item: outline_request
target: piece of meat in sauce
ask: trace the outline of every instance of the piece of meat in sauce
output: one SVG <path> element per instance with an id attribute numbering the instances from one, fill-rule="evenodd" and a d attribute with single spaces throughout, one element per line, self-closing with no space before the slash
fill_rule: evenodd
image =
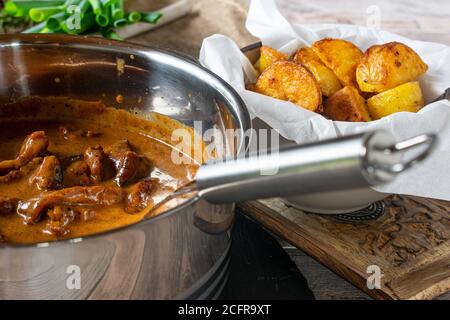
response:
<path id="1" fill-rule="evenodd" d="M 6 175 L 0 176 L 0 183 L 9 183 L 13 181 L 17 180 L 23 176 L 22 172 L 20 170 L 13 170 L 7 173 Z"/>
<path id="2" fill-rule="evenodd" d="M 101 146 L 98 145 L 94 147 L 89 147 L 84 153 L 84 160 L 89 168 L 90 176 L 94 184 L 98 184 L 102 182 L 104 177 L 104 166 L 106 161 L 108 160 Z"/>
<path id="3" fill-rule="evenodd" d="M 78 186 L 50 192 L 44 193 L 37 198 L 26 201 L 20 201 L 18 205 L 17 213 L 24 217 L 24 222 L 28 224 L 36 223 L 40 218 L 43 212 L 58 205 L 73 206 L 108 206 L 118 204 L 123 201 L 123 192 L 121 188 L 110 186 L 100 186 L 82 187 Z"/>
<path id="4" fill-rule="evenodd" d="M 62 156 L 58 156 L 58 158 L 60 161 L 62 168 L 66 168 L 74 162 L 84 160 L 84 156 L 82 155 L 74 155 L 66 156 L 60 155 Z"/>
<path id="5" fill-rule="evenodd" d="M 85 131 L 80 129 L 76 129 L 70 128 L 64 126 L 60 126 L 58 130 L 65 140 L 71 140 L 79 138 L 96 138 L 101 136 L 101 133 L 92 131 L 90 130 Z"/>
<path id="6" fill-rule="evenodd" d="M 7 175 L 0 176 L 0 183 L 5 183 L 7 184 L 17 180 L 25 176 L 29 176 L 31 172 L 35 171 L 40 165 L 41 164 L 43 159 L 40 157 L 36 157 L 31 161 L 17 170 L 13 170 L 6 174 Z"/>
<path id="7" fill-rule="evenodd" d="M 1 196 L 0 197 L 0 215 L 13 213 L 16 211 L 19 201 L 18 199 Z"/>
<path id="8" fill-rule="evenodd" d="M 55 206 L 54 208 L 50 209 L 47 213 L 49 220 L 45 228 L 45 232 L 60 237 L 65 235 L 69 233 L 68 226 L 74 221 L 77 216 L 77 212 L 70 207 L 60 206 Z"/>
<path id="9" fill-rule="evenodd" d="M 59 237 L 66 235 L 70 232 L 69 226 L 75 219 L 79 218 L 83 221 L 86 222 L 93 219 L 95 216 L 95 211 L 91 208 L 87 208 L 81 207 L 73 208 L 65 206 L 55 206 L 55 207 L 47 211 L 47 216 L 50 218 L 45 228 L 45 232 L 53 235 Z"/>
<path id="10" fill-rule="evenodd" d="M 26 137 L 26 138 L 22 144 L 18 156 L 13 160 L 8 160 L 0 161 L 0 175 L 4 175 L 8 173 L 13 170 L 18 170 L 23 166 L 27 164 L 36 157 L 42 154 L 48 149 L 49 141 L 44 131 L 36 131 Z"/>
<path id="11" fill-rule="evenodd" d="M 142 178 L 148 176 L 151 170 L 151 166 L 150 162 L 147 158 L 140 156 L 132 150 L 131 146 L 128 140 L 121 140 L 106 148 L 105 152 L 113 163 L 116 170 L 115 182 L 120 186 L 123 186 L 127 183 L 133 181 L 131 180 Z"/>
<path id="12" fill-rule="evenodd" d="M 95 218 L 96 213 L 94 209 L 87 207 L 80 207 L 76 209 L 82 221 L 86 222 L 91 220 L 94 218 Z"/>
<path id="13" fill-rule="evenodd" d="M 130 214 L 135 214 L 140 212 L 149 206 L 151 199 L 151 193 L 153 190 L 155 183 L 155 179 L 147 179 L 137 183 L 131 187 L 128 195 L 126 201 L 125 211 Z"/>
<path id="14" fill-rule="evenodd" d="M 67 187 L 80 186 L 87 186 L 91 185 L 90 170 L 88 164 L 83 160 L 78 160 L 68 165 L 64 172 L 64 176 L 63 185 Z"/>
<path id="15" fill-rule="evenodd" d="M 46 156 L 43 160 L 35 175 L 31 176 L 31 183 L 35 183 L 39 190 L 50 190 L 60 188 L 63 180 L 63 175 L 61 166 L 60 162 L 57 157 L 53 156 Z"/>

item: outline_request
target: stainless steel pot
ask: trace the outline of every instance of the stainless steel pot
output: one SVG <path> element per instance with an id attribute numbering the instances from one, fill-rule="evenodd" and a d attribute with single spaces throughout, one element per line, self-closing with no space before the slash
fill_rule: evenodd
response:
<path id="1" fill-rule="evenodd" d="M 158 217 L 127 228 L 92 237 L 21 247 L 7 246 L 0 249 L 0 299 L 159 299 L 216 298 L 226 282 L 230 243 L 230 230 L 234 215 L 234 204 L 216 206 L 196 197 L 182 205 Z M 1 35 L 0 40 L 0 105 L 28 95 L 63 96 L 89 100 L 103 100 L 108 104 L 121 108 L 138 108 L 146 112 L 160 112 L 191 126 L 195 120 L 201 120 L 204 129 L 213 128 L 250 129 L 250 119 L 243 102 L 225 82 L 186 58 L 170 52 L 101 39 L 55 35 Z M 117 103 L 115 98 L 119 93 L 125 97 L 123 103 Z M 118 58 L 126 64 L 123 70 L 118 69 Z"/>
<path id="2" fill-rule="evenodd" d="M 151 299 L 216 298 L 225 284 L 230 244 L 230 231 L 233 221 L 234 201 L 265 197 L 308 193 L 339 188 L 355 188 L 391 181 L 399 173 L 426 157 L 434 143 L 434 135 L 425 135 L 400 143 L 384 133 L 375 132 L 302 146 L 296 146 L 265 157 L 210 163 L 201 167 L 197 175 L 196 194 L 192 199 L 159 216 L 119 230 L 83 238 L 28 246 L 3 246 L 0 250 L 0 298 L 29 299 Z M 28 95 L 72 97 L 85 100 L 99 99 L 119 108 L 163 113 L 192 127 L 194 121 L 201 121 L 202 129 L 217 128 L 227 138 L 226 129 L 233 129 L 238 133 L 236 153 L 246 148 L 244 134 L 250 127 L 250 120 L 244 104 L 232 88 L 223 81 L 189 59 L 170 52 L 101 39 L 48 35 L 15 35 L 0 37 L 0 105 Z M 409 149 L 425 145 L 425 149 L 404 161 L 399 156 Z M 124 95 L 124 103 L 116 103 L 116 95 Z"/>

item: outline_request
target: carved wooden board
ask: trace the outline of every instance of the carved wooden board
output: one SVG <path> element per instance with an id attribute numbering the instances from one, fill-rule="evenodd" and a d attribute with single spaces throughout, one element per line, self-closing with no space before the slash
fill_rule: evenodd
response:
<path id="1" fill-rule="evenodd" d="M 239 209 L 261 223 L 267 228 L 307 253 L 335 272 L 375 298 L 384 299 L 431 299 L 450 291 L 450 202 L 426 199 L 415 197 L 391 196 L 384 200 L 386 208 L 385 214 L 376 220 L 355 223 L 341 222 L 330 216 L 310 214 L 288 206 L 278 199 L 247 202 L 239 205 Z M 368 267 L 373 265 L 378 266 L 382 273 L 380 289 L 369 290 L 367 286 Z"/>

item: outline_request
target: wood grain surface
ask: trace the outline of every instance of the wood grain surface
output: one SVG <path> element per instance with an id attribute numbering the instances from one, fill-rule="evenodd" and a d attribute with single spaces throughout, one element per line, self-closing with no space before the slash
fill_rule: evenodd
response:
<path id="1" fill-rule="evenodd" d="M 380 23 L 380 28 L 384 30 L 397 33 L 413 39 L 450 44 L 450 28 L 448 23 L 450 18 L 450 2 L 446 0 L 433 0 L 427 1 L 405 0 L 398 1 L 382 0 L 375 1 L 367 0 L 342 0 L 338 1 L 328 0 L 277 0 L 280 10 L 288 19 L 297 23 L 338 23 L 366 25 L 369 17 L 373 18 L 368 21 L 373 21 L 374 16 Z"/>
<path id="2" fill-rule="evenodd" d="M 450 32 L 448 23 L 450 16 L 450 2 L 446 0 L 417 1 L 413 0 L 392 1 L 386 0 L 375 1 L 367 0 L 344 0 L 340 1 L 330 0 L 277 0 L 278 8 L 290 21 L 298 23 L 342 23 L 367 25 L 368 19 L 373 22 L 373 17 L 380 22 L 380 27 L 384 30 L 394 32 L 414 39 L 439 42 L 450 45 Z M 174 49 L 197 57 L 202 42 L 204 38 L 216 33 L 224 34 L 235 40 L 238 45 L 242 47 L 257 40 L 245 30 L 245 20 L 250 0 L 192 0 L 193 8 L 192 13 L 188 16 L 163 27 L 130 40 L 134 42 Z M 146 10 L 161 8 L 177 0 L 159 0 L 155 1 L 141 0 L 128 0 L 128 7 Z"/>
<path id="3" fill-rule="evenodd" d="M 366 222 L 352 223 L 341 222 L 330 216 L 310 214 L 286 205 L 279 199 L 256 201 L 239 204 L 241 209 L 273 232 L 302 250 L 373 297 L 384 299 L 431 299 L 450 291 L 450 202 L 413 197 L 391 196 L 384 200 L 386 211 L 384 215 L 376 220 Z M 370 290 L 367 286 L 367 267 L 377 265 L 383 274 L 380 290 Z"/>
<path id="4" fill-rule="evenodd" d="M 256 38 L 252 37 L 245 29 L 245 22 L 248 4 L 248 0 L 191 0 L 192 6 L 192 13 L 187 16 L 155 30 L 128 40 L 132 42 L 162 47 L 171 49 L 188 54 L 194 57 L 198 57 L 199 52 L 203 39 L 217 33 L 223 34 L 235 40 L 240 46 L 244 46 L 249 43 L 255 42 Z M 127 2 L 129 7 L 141 10 L 151 10 L 163 7 L 177 1 L 175 0 L 160 0 L 156 1 L 142 0 L 131 0 Z"/>

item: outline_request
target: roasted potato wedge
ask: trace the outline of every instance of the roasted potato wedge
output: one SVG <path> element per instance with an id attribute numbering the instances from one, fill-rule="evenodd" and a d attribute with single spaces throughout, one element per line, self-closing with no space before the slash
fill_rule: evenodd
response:
<path id="1" fill-rule="evenodd" d="M 319 86 L 311 73 L 304 67 L 292 61 L 280 61 L 272 64 L 261 74 L 256 84 L 256 91 L 262 94 L 270 96 L 279 99 L 292 102 L 302 107 L 312 111 L 318 110 L 322 102 L 322 94 Z"/>
<path id="2" fill-rule="evenodd" d="M 372 92 L 379 93 L 395 87 L 404 83 L 412 81 L 426 72 L 428 67 L 414 50 L 404 44 L 396 42 L 392 42 L 381 45 L 375 45 L 369 48 L 365 53 L 360 63 L 357 68 L 356 77 L 360 90 L 366 92 Z"/>
<path id="3" fill-rule="evenodd" d="M 419 82 L 415 81 L 416 82 L 409 82 L 383 92 L 376 95 L 367 100 L 367 106 L 370 116 L 375 120 L 397 112 L 407 111 L 408 112 L 418 112 L 424 105 L 424 101 L 421 88 Z"/>
<path id="4" fill-rule="evenodd" d="M 305 67 L 312 73 L 319 85 L 323 94 L 328 97 L 330 96 L 342 88 L 342 86 L 338 79 L 331 69 L 324 65 L 324 64 L 311 48 L 300 48 L 296 53 L 293 58 L 294 62 L 301 64 Z"/>
<path id="5" fill-rule="evenodd" d="M 356 81 L 356 69 L 363 56 L 362 51 L 352 43 L 348 41 L 340 39 L 333 39 L 327 38 L 315 42 L 312 46 L 312 49 L 326 66 L 332 70 L 340 81 L 343 86 L 352 86 L 358 89 L 358 85 Z"/>
<path id="6" fill-rule="evenodd" d="M 363 122 L 372 121 L 367 110 L 366 105 L 365 99 L 360 95 L 358 90 L 351 86 L 347 86 L 342 89 L 338 91 L 329 98 L 325 103 L 324 107 L 323 114 L 333 120 L 342 121 Z"/>
<path id="7" fill-rule="evenodd" d="M 262 46 L 260 50 L 260 58 L 257 63 L 257 66 L 261 74 L 268 66 L 270 66 L 272 63 L 283 60 L 287 60 L 289 57 L 288 55 L 278 51 L 268 46 Z"/>

